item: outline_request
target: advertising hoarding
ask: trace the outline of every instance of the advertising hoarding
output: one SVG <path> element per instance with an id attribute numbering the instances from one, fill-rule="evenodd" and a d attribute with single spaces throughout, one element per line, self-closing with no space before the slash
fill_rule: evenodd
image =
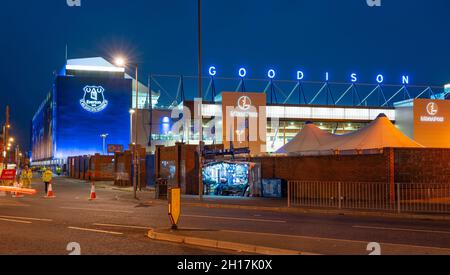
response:
<path id="1" fill-rule="evenodd" d="M 249 147 L 252 154 L 257 154 L 262 152 L 266 152 L 266 136 L 267 126 L 266 103 L 266 93 L 260 93 L 222 92 L 222 109 L 223 119 L 222 128 L 223 142 L 226 150 L 230 148 L 230 141 L 232 141 L 235 148 Z"/>
<path id="2" fill-rule="evenodd" d="M 444 148 L 450 148 L 450 100 L 444 100 L 416 99 L 414 102 L 414 139 L 425 147 Z"/>

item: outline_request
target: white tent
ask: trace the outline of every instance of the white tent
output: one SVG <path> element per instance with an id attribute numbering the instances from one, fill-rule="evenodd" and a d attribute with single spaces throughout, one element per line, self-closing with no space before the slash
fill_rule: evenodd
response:
<path id="1" fill-rule="evenodd" d="M 319 147 L 323 146 L 331 142 L 334 137 L 332 134 L 322 130 L 312 123 L 306 123 L 304 127 L 292 140 L 277 151 L 277 153 L 283 154 L 288 153 L 292 153 L 310 151 L 315 150 Z"/>
<path id="2" fill-rule="evenodd" d="M 382 113 L 377 119 L 365 127 L 357 131 L 344 135 L 333 135 L 321 130 L 313 124 L 309 124 L 290 142 L 281 148 L 277 153 L 314 154 L 324 154 L 342 151 L 365 151 L 391 147 L 400 148 L 419 148 L 424 147 L 408 137 L 395 127 L 389 119 Z"/>
<path id="3" fill-rule="evenodd" d="M 397 128 L 391 122 L 384 114 L 380 114 L 377 119 L 365 127 L 357 131 L 345 135 L 337 136 L 334 141 L 318 148 L 319 151 L 328 150 L 338 151 L 357 150 L 363 150 L 380 149 L 389 147 L 404 148 L 413 148 L 424 147 L 405 135 Z"/>

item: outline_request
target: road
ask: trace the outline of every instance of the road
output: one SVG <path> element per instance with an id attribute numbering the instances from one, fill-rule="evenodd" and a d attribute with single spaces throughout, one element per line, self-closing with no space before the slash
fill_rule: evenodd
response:
<path id="1" fill-rule="evenodd" d="M 150 240 L 146 235 L 149 228 L 168 228 L 167 204 L 143 199 L 135 201 L 130 193 L 116 190 L 97 189 L 98 199 L 92 202 L 88 201 L 90 186 L 86 183 L 65 178 L 57 178 L 54 185 L 55 199 L 43 199 L 42 184 L 33 181 L 33 185 L 38 191 L 38 195 L 17 199 L 6 196 L 0 196 L 0 254 L 41 254 L 62 255 L 71 253 L 67 249 L 68 243 L 79 243 L 82 254 L 113 255 L 123 254 L 140 255 L 199 255 L 232 254 L 232 251 L 223 251 Z M 206 237 L 228 237 L 237 241 L 322 254 L 368 254 L 367 244 L 374 242 L 381 244 L 384 254 L 450 254 L 450 221 L 414 220 L 313 214 L 285 213 L 236 209 L 221 209 L 192 206 L 183 206 L 180 228 L 196 230 Z"/>

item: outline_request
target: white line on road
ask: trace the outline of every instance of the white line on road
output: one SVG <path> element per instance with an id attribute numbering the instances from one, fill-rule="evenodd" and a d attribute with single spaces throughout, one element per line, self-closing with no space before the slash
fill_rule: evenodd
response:
<path id="1" fill-rule="evenodd" d="M 450 231 L 445 231 L 427 230 L 414 229 L 400 228 L 395 228 L 381 227 L 363 226 L 353 226 L 353 228 L 366 229 L 382 230 L 393 231 L 404 231 L 408 232 L 427 233 L 446 234 L 450 234 Z"/>
<path id="2" fill-rule="evenodd" d="M 128 225 L 124 225 L 108 224 L 95 223 L 92 225 L 98 226 L 109 227 L 126 228 L 141 229 L 146 229 L 144 230 L 152 229 L 149 227 L 138 226 Z"/>
<path id="3" fill-rule="evenodd" d="M 18 223 L 29 224 L 33 223 L 29 221 L 24 221 L 16 220 L 12 219 L 0 218 L 0 221 L 4 221 Z"/>
<path id="4" fill-rule="evenodd" d="M 102 209 L 88 208 L 84 208 L 66 207 L 59 207 L 62 209 L 74 210 L 91 211 L 111 212 L 122 213 L 135 213 L 132 211 L 120 210 L 106 209 Z"/>
<path id="5" fill-rule="evenodd" d="M 15 207 L 28 207 L 31 206 L 18 201 L 0 201 L 0 206 Z"/>
<path id="6" fill-rule="evenodd" d="M 31 218 L 27 217 L 8 216 L 0 216 L 0 218 L 11 219 L 27 220 L 34 221 L 39 221 L 52 222 L 52 220 L 50 219 Z"/>
<path id="7" fill-rule="evenodd" d="M 102 233 L 116 235 L 123 235 L 123 233 L 119 232 L 108 231 L 92 229 L 87 228 L 73 227 L 67 227 L 70 229 L 82 231 L 93 232 L 98 233 Z"/>
<path id="8" fill-rule="evenodd" d="M 230 220 L 247 221 L 259 222 L 276 223 L 286 223 L 286 221 L 280 220 L 275 220 L 261 219 L 243 218 L 229 217 L 211 216 L 192 215 L 183 215 L 183 217 L 201 218 L 218 219 Z"/>

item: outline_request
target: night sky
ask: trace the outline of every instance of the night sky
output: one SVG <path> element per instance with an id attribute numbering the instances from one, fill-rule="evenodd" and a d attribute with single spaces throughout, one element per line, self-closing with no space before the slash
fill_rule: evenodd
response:
<path id="1" fill-rule="evenodd" d="M 412 83 L 419 84 L 441 85 L 450 82 L 450 0 L 382 0 L 383 7 L 369 8 L 364 0 L 203 0 L 203 38 L 205 75 L 210 64 L 217 66 L 222 76 L 236 76 L 237 68 L 244 66 L 249 70 L 249 77 L 264 78 L 269 67 L 276 69 L 278 79 L 293 79 L 297 69 L 302 68 L 311 80 L 321 80 L 324 72 L 328 70 L 336 81 L 348 81 L 350 72 L 357 72 L 360 76 L 360 81 L 373 82 L 376 74 L 383 73 L 388 83 L 397 83 L 402 74 L 410 74 Z M 121 53 L 142 64 L 141 74 L 155 73 L 195 75 L 197 70 L 196 37 L 196 0 L 173 0 L 169 1 L 141 0 L 82 0 L 82 7 L 67 7 L 66 0 L 2 1 L 0 11 L 0 120 L 3 125 L 5 104 L 11 104 L 13 133 L 22 145 L 28 148 L 30 120 L 46 94 L 50 90 L 54 71 L 58 71 L 65 62 L 65 44 L 69 45 L 69 58 L 101 56 L 109 58 Z M 193 97 L 193 89 L 188 91 L 187 97 Z"/>

